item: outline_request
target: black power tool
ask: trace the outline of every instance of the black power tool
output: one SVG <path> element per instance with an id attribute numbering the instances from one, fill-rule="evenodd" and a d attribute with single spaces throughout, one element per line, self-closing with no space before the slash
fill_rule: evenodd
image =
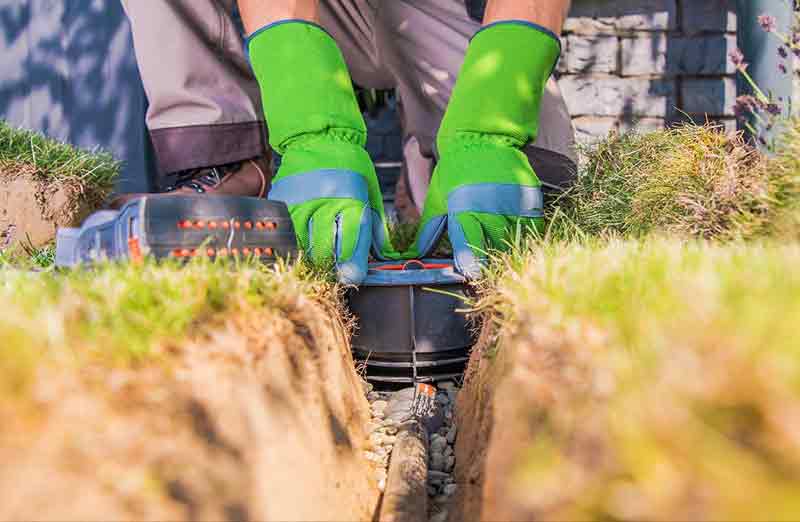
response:
<path id="1" fill-rule="evenodd" d="M 56 266 L 65 267 L 105 260 L 126 259 L 137 261 L 144 257 L 188 259 L 199 256 L 212 258 L 225 257 L 254 257 L 266 262 L 272 261 L 279 257 L 291 257 L 298 251 L 292 222 L 285 204 L 260 198 L 228 196 L 166 196 L 152 195 L 133 200 L 117 211 L 105 210 L 94 213 L 78 228 L 58 229 L 56 247 Z"/>

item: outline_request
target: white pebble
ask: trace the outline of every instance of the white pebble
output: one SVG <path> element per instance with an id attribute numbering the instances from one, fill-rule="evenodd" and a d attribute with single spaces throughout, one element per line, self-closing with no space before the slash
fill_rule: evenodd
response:
<path id="1" fill-rule="evenodd" d="M 439 481 L 440 482 L 449 478 L 448 474 L 444 472 L 432 470 L 431 469 L 428 473 L 429 481 L 433 479 L 435 479 Z"/>
<path id="2" fill-rule="evenodd" d="M 451 426 L 447 434 L 446 439 L 449 444 L 453 444 L 455 442 L 457 434 L 457 429 L 456 425 L 452 425 L 454 426 Z"/>
<path id="3" fill-rule="evenodd" d="M 444 471 L 445 465 L 446 465 L 445 458 L 442 454 L 434 453 L 431 457 L 430 468 L 436 471 Z"/>
<path id="4" fill-rule="evenodd" d="M 436 434 L 432 438 L 430 448 L 431 453 L 437 453 L 442 454 L 447 446 L 447 439 Z"/>
<path id="5" fill-rule="evenodd" d="M 443 489 L 443 494 L 447 496 L 451 496 L 457 491 L 458 487 L 456 484 L 447 484 Z"/>

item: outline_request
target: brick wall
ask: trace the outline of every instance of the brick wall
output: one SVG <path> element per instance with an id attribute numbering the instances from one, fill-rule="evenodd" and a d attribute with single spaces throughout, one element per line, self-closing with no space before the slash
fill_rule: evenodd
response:
<path id="1" fill-rule="evenodd" d="M 586 142 L 615 128 L 625 130 L 635 127 L 651 129 L 690 117 L 696 121 L 715 120 L 735 128 L 732 108 L 736 94 L 735 72 L 727 56 L 736 45 L 736 29 L 735 0 L 574 0 L 571 14 L 566 24 L 563 40 L 564 53 L 558 67 L 560 83 L 576 128 L 579 141 Z"/>

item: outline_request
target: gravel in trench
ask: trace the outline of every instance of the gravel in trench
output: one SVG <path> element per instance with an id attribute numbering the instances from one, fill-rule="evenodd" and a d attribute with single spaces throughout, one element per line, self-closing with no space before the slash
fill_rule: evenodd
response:
<path id="1" fill-rule="evenodd" d="M 445 522 L 448 515 L 447 506 L 450 499 L 457 489 L 453 473 L 455 465 L 454 445 L 457 435 L 457 427 L 454 420 L 454 406 L 459 389 L 454 381 L 445 381 L 437 384 L 436 400 L 444 413 L 444 422 L 438 431 L 430 434 L 429 444 L 428 477 L 427 489 L 429 497 L 429 517 L 431 522 Z M 370 405 L 372 418 L 367 427 L 369 434 L 369 446 L 364 455 L 375 467 L 375 478 L 381 492 L 385 491 L 389 461 L 398 430 L 397 425 L 390 419 L 386 418 L 385 411 L 392 393 L 375 391 L 371 384 L 364 382 L 364 389 Z"/>

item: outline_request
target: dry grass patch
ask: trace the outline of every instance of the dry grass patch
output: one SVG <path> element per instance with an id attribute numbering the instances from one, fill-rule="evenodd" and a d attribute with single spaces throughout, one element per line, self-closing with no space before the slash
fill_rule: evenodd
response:
<path id="1" fill-rule="evenodd" d="M 800 170 L 794 162 L 800 142 L 800 121 L 794 121 L 778 151 L 777 159 L 770 161 L 745 142 L 741 133 L 725 133 L 716 127 L 690 125 L 644 134 L 634 133 L 611 136 L 588 152 L 586 165 L 579 174 L 577 185 L 559 200 L 551 211 L 551 236 L 558 238 L 613 233 L 640 237 L 652 232 L 665 232 L 688 237 L 727 239 L 755 237 L 774 232 L 776 221 L 786 205 L 800 198 Z"/>
<path id="2" fill-rule="evenodd" d="M 800 316 L 800 245 L 765 243 L 719 245 L 653 238 L 645 240 L 536 245 L 506 258 L 482 306 L 497 318 L 499 340 L 477 356 L 481 370 L 468 376 L 466 400 L 475 397 L 487 376 L 501 374 L 490 406 L 492 432 L 479 482 L 485 477 L 483 520 L 796 520 L 800 515 L 800 428 L 800 349 L 796 318 Z M 465 482 L 475 479 L 475 466 L 462 468 L 460 478 Z"/>

